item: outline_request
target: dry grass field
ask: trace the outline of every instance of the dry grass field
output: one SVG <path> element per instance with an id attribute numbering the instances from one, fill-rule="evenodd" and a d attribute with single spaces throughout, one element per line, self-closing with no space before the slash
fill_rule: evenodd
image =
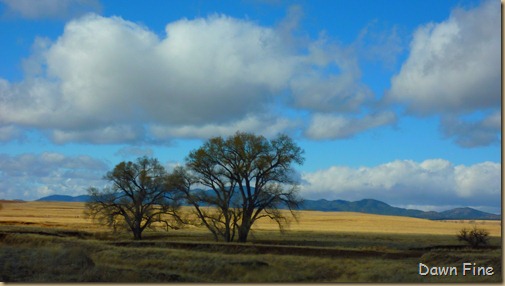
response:
<path id="1" fill-rule="evenodd" d="M 84 203 L 34 202 L 2 202 L 3 207 L 0 211 L 0 280 L 19 282 L 240 282 L 502 282 L 501 259 L 501 221 L 434 221 L 403 217 L 373 215 L 357 213 L 304 211 L 299 212 L 299 222 L 293 221 L 288 231 L 283 234 L 279 233 L 275 224 L 267 220 L 260 221 L 254 226 L 249 243 L 243 244 L 213 242 L 206 230 L 192 227 L 174 231 L 146 231 L 142 241 L 132 241 L 130 233 L 112 233 L 109 229 L 95 224 L 83 216 Z M 494 276 L 421 276 L 418 272 L 419 262 L 435 266 L 457 266 L 468 262 L 494 267 Z M 489 231 L 491 247 L 477 250 L 467 248 L 455 238 L 461 228 L 471 228 L 475 226 Z"/>
<path id="2" fill-rule="evenodd" d="M 459 231 L 462 227 L 472 228 L 474 224 L 489 231 L 492 236 L 501 236 L 501 221 L 435 221 L 406 217 L 377 215 L 360 213 L 338 212 L 300 211 L 299 223 L 293 222 L 289 228 L 293 231 L 341 232 L 381 233 L 404 234 L 430 234 L 453 235 Z M 277 225 L 266 219 L 256 225 L 256 229 L 275 230 Z"/>
<path id="3" fill-rule="evenodd" d="M 0 212 L 0 224 L 21 225 L 29 225 L 47 227 L 55 227 L 69 229 L 76 229 L 88 231 L 97 231 L 105 229 L 84 218 L 83 212 L 84 208 L 84 203 L 47 202 L 32 202 L 2 201 L 3 208 Z"/>
<path id="4" fill-rule="evenodd" d="M 376 215 L 359 213 L 339 212 L 299 211 L 299 222 L 293 220 L 288 230 L 293 231 L 337 232 L 341 233 L 346 232 L 406 234 L 426 234 L 455 235 L 463 227 L 471 228 L 476 225 L 489 231 L 491 236 L 501 236 L 501 221 L 434 221 L 423 219 L 395 216 Z M 3 208 L 0 212 L 0 224 L 18 224 L 75 229 L 90 231 L 107 230 L 83 217 L 84 203 L 46 202 L 3 202 Z M 255 224 L 254 229 L 258 231 L 274 231 L 278 228 L 277 224 L 267 219 L 263 219 Z"/>

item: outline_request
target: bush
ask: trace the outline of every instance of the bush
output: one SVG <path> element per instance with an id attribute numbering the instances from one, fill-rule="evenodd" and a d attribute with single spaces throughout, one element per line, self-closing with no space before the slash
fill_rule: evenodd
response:
<path id="1" fill-rule="evenodd" d="M 468 243 L 472 248 L 477 248 L 482 245 L 483 246 L 488 244 L 489 238 L 489 232 L 485 230 L 481 229 L 478 229 L 475 225 L 473 229 L 469 230 L 465 228 L 461 230 L 457 237 L 459 241 L 464 241 Z"/>

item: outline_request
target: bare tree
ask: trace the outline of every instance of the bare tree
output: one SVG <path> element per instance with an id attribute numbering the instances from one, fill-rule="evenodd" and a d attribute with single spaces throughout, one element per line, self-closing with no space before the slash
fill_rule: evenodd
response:
<path id="1" fill-rule="evenodd" d="M 186 159 L 187 167 L 191 176 L 186 171 L 184 193 L 186 200 L 194 206 L 197 215 L 205 226 L 213 233 L 215 238 L 220 236 L 226 241 L 233 241 L 237 232 L 239 242 L 246 242 L 252 226 L 258 219 L 266 217 L 276 221 L 281 231 L 289 223 L 289 219 L 279 209 L 286 207 L 291 211 L 291 215 L 296 218 L 294 210 L 301 201 L 298 197 L 298 184 L 292 164 L 302 164 L 304 160 L 302 156 L 303 150 L 296 145 L 290 137 L 281 134 L 271 141 L 262 136 L 239 132 L 227 138 L 217 137 L 209 139 L 203 146 L 196 150 L 192 151 Z M 190 186 L 195 183 L 211 189 L 210 191 L 198 190 L 191 190 Z"/>
<path id="2" fill-rule="evenodd" d="M 162 224 L 167 228 L 177 228 L 181 221 L 178 211 L 180 204 L 180 199 L 171 180 L 163 166 L 154 158 L 141 157 L 134 162 L 121 162 L 111 171 L 106 174 L 104 178 L 112 183 L 102 190 L 92 187 L 87 190 L 91 198 L 85 207 L 85 214 L 98 222 L 115 229 L 119 226 L 124 226 L 132 232 L 134 239 L 141 239 L 143 230 L 157 222 Z"/>
<path id="3" fill-rule="evenodd" d="M 191 221 L 187 219 L 187 223 L 205 226 L 212 234 L 216 242 L 221 238 L 227 242 L 233 241 L 235 236 L 237 222 L 240 218 L 240 214 L 238 210 L 239 205 L 237 201 L 237 197 L 233 196 L 235 192 L 235 183 L 228 185 L 226 179 L 219 176 L 207 174 L 212 177 L 213 183 L 204 183 L 191 174 L 186 168 L 181 167 L 177 167 L 174 171 L 173 175 L 178 182 L 178 189 L 183 195 L 187 202 L 195 208 L 193 213 L 196 217 L 196 220 Z M 190 189 L 195 184 L 200 183 L 206 187 L 210 187 L 210 190 L 196 189 Z"/>

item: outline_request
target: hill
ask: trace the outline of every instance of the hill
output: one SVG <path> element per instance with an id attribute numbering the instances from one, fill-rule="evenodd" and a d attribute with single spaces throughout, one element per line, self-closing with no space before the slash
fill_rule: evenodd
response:
<path id="1" fill-rule="evenodd" d="M 39 199 L 35 201 L 54 202 L 85 202 L 89 201 L 90 196 L 86 195 L 73 196 L 65 195 L 51 195 Z"/>
<path id="2" fill-rule="evenodd" d="M 478 219 L 482 219 L 497 220 L 501 219 L 501 216 L 480 211 L 467 207 L 463 208 L 457 208 L 450 210 L 442 212 L 439 214 L 446 219 Z"/>
<path id="3" fill-rule="evenodd" d="M 353 202 L 342 200 L 336 200 L 330 201 L 323 199 L 318 200 L 305 200 L 299 210 L 331 211 L 355 212 L 384 215 L 402 216 L 435 220 L 500 220 L 502 216 L 476 210 L 468 207 L 462 208 L 457 208 L 441 212 L 429 211 L 424 211 L 412 209 L 406 209 L 391 206 L 384 202 L 372 199 L 365 199 Z M 87 195 L 74 196 L 62 195 L 51 195 L 37 200 L 37 201 L 56 202 L 87 202 L 91 198 Z"/>
<path id="4" fill-rule="evenodd" d="M 334 211 L 356 212 L 385 215 L 403 216 L 436 220 L 461 219 L 486 220 L 500 220 L 502 216 L 476 210 L 468 207 L 462 208 L 457 208 L 441 212 L 416 210 L 394 207 L 380 201 L 372 199 L 365 199 L 353 202 L 341 200 L 330 201 L 323 199 L 319 200 L 305 200 L 300 209 L 303 210 Z"/>

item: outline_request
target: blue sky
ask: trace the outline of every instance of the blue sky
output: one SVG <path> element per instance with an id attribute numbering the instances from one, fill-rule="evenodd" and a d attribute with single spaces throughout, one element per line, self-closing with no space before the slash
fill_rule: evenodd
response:
<path id="1" fill-rule="evenodd" d="M 76 0 L 58 1 L 0 0 L 0 181 L 0 198 L 32 200 L 51 194 L 83 195 L 89 186 L 103 186 L 102 175 L 117 163 L 144 155 L 155 156 L 168 168 L 184 163 L 184 157 L 211 136 L 227 136 L 239 131 L 253 132 L 268 137 L 281 133 L 289 134 L 305 151 L 305 164 L 297 167 L 302 181 L 301 196 L 308 199 L 379 199 L 396 206 L 435 210 L 467 206 L 498 213 L 501 207 L 501 128 L 500 1 L 292 1 L 270 0 L 216 1 L 122 1 Z"/>

